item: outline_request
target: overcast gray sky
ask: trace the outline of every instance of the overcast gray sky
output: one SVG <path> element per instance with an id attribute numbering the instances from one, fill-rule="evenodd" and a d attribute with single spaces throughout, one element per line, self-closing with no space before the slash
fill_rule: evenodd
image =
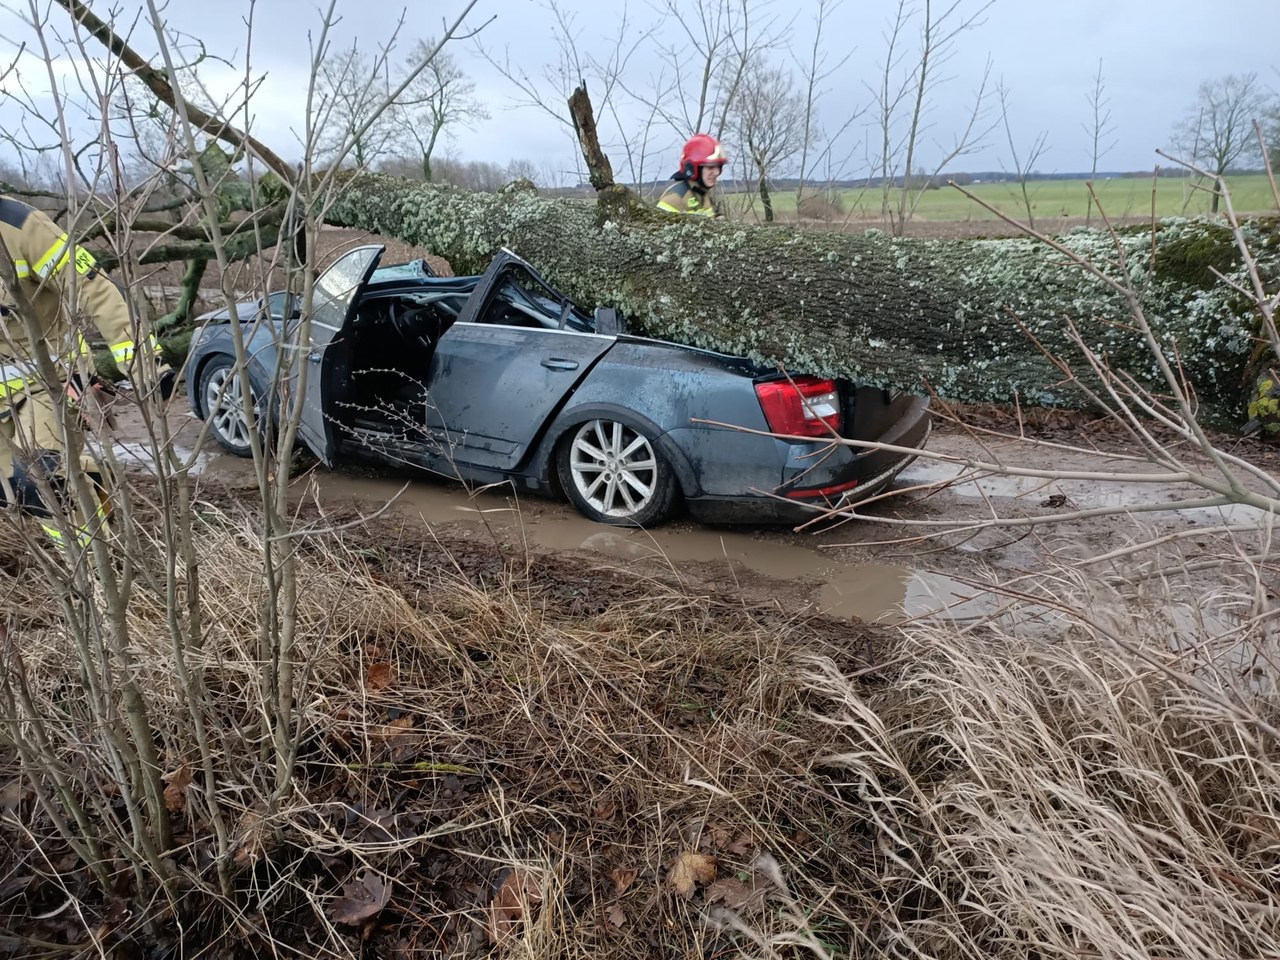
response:
<path id="1" fill-rule="evenodd" d="M 1140 0 L 996 0 L 979 25 L 960 38 L 935 95 L 920 162 L 930 168 L 952 139 L 990 56 L 993 72 L 1010 90 L 1011 119 L 1020 147 L 1047 130 L 1049 146 L 1037 166 L 1043 172 L 1088 170 L 1087 98 L 1100 57 L 1118 142 L 1102 164 L 1107 169 L 1150 169 L 1203 79 L 1254 71 L 1270 91 L 1280 90 L 1280 3 L 1275 0 L 1216 0 L 1212 3 Z M 254 100 L 254 133 L 287 155 L 298 153 L 293 131 L 301 127 L 309 53 L 306 34 L 321 22 L 316 4 L 258 0 L 251 47 L 244 22 L 251 5 L 245 0 L 170 0 L 166 12 L 169 27 L 199 38 L 211 51 L 243 63 L 247 49 L 254 74 L 266 76 Z M 507 160 L 525 158 L 544 168 L 572 169 L 575 155 L 568 133 L 536 108 L 518 105 L 519 91 L 478 54 L 476 39 L 452 47 L 490 109 L 490 118 L 471 130 L 455 129 L 445 145 L 448 153 L 462 159 Z M 828 133 L 839 128 L 856 108 L 868 105 L 885 53 L 884 30 L 897 5 L 893 0 L 843 0 L 827 24 L 824 46 L 833 62 L 849 54 L 847 64 L 827 82 L 819 117 Z M 479 0 L 468 19 L 486 48 L 535 76 L 558 58 L 555 29 L 544 0 Z M 372 48 L 391 39 L 402 10 L 395 3 L 338 0 L 334 42 Z M 582 54 L 606 52 L 625 8 L 611 0 L 557 0 L 571 22 Z M 769 10 L 799 56 L 811 46 L 817 0 L 775 0 Z M 680 28 L 667 21 L 632 59 L 625 74 L 629 88 L 643 95 L 662 66 L 655 45 L 681 41 Z M 442 21 L 457 14 L 465 4 L 448 1 L 415 6 L 402 29 L 400 47 L 407 50 L 418 37 L 439 33 Z M 31 41 L 26 0 L 8 0 L 0 10 L 1 74 L 22 41 Z M 835 148 L 849 175 L 865 174 L 875 135 L 869 118 L 850 127 Z M 950 169 L 1010 168 L 1009 152 L 1001 130 L 978 151 L 952 164 Z M 680 130 L 655 130 L 657 177 L 670 173 Z M 627 8 L 637 33 L 662 21 L 659 0 L 632 0 Z M 49 86 L 29 57 L 21 65 L 27 88 L 37 92 Z M 145 23 L 133 35 L 138 48 L 150 55 L 157 46 Z M 616 167 L 620 165 L 618 136 L 607 123 L 602 124 Z M 48 20 L 64 37 L 69 34 L 65 14 L 54 8 Z M 230 83 L 231 70 L 207 70 L 212 85 Z M 0 123 L 14 124 L 13 102 L 0 103 Z M 638 106 L 623 120 L 633 134 L 642 122 Z M 143 10 L 139 0 L 114 0 L 118 11 Z M 796 69 L 786 49 L 772 55 Z M 65 79 L 71 71 L 65 59 L 56 72 Z M 13 78 L 3 82 L 6 96 L 13 92 Z M 974 10 L 979 0 L 960 0 Z"/>

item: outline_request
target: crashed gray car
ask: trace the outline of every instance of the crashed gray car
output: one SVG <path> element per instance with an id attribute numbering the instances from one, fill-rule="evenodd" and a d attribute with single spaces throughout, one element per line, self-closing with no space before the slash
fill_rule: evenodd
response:
<path id="1" fill-rule="evenodd" d="M 831 442 L 841 436 L 917 450 L 930 432 L 926 398 L 814 376 L 784 374 L 746 359 L 630 334 L 613 309 L 585 310 L 545 282 L 531 264 L 504 250 L 481 276 L 436 278 L 422 261 L 378 269 L 383 246 L 351 249 L 318 278 L 308 341 L 297 343 L 303 327 L 288 297 L 241 305 L 248 345 L 247 379 L 236 374 L 230 325 L 214 316 L 193 342 L 187 376 L 191 409 L 210 423 L 217 442 L 234 454 L 249 455 L 249 430 L 241 391 L 249 389 L 257 417 L 280 406 L 269 402 L 270 387 L 308 363 L 300 439 L 327 465 L 349 457 L 410 466 L 475 485 L 509 481 L 518 490 L 566 497 L 584 516 L 601 523 L 637 526 L 657 525 L 682 507 L 703 522 L 790 523 L 813 517 L 815 510 L 855 503 L 881 490 L 914 455 L 881 450 L 861 450 Z"/>

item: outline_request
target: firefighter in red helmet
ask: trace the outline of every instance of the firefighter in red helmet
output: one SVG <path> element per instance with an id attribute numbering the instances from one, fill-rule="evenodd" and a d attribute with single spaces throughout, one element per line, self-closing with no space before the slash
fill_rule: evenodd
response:
<path id="1" fill-rule="evenodd" d="M 680 169 L 672 178 L 673 182 L 658 201 L 658 208 L 670 212 L 711 217 L 723 216 L 723 212 L 717 212 L 712 192 L 728 158 L 719 140 L 707 134 L 696 134 L 684 144 L 680 157 Z"/>

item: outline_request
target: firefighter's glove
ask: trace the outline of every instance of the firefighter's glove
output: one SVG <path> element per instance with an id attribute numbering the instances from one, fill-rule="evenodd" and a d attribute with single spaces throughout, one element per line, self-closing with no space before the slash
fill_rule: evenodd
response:
<path id="1" fill-rule="evenodd" d="M 159 393 L 162 399 L 166 401 L 170 399 L 174 392 L 177 376 L 176 372 L 166 364 L 161 366 L 158 373 L 157 382 Z"/>
<path id="2" fill-rule="evenodd" d="M 95 373 L 89 373 L 87 380 L 88 388 L 100 397 L 113 397 L 118 394 L 115 385 L 109 381 L 104 381 Z M 85 381 L 79 372 L 73 372 L 68 382 L 68 387 L 73 401 L 84 395 L 86 391 Z"/>

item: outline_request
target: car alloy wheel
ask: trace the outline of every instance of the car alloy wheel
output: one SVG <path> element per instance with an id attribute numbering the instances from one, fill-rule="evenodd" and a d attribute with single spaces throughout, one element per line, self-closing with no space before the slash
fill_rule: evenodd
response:
<path id="1" fill-rule="evenodd" d="M 671 511 L 676 486 L 670 468 L 644 433 L 622 422 L 609 420 L 591 420 L 577 428 L 562 449 L 561 480 L 573 501 L 585 515 L 597 521 L 622 525 L 649 525 L 660 521 Z"/>
<path id="2" fill-rule="evenodd" d="M 240 456 L 248 456 L 251 450 L 250 437 L 251 426 L 244 414 L 243 399 L 244 377 L 236 374 L 231 358 L 220 358 L 211 363 L 203 374 L 203 399 L 206 418 L 210 422 L 216 440 L 227 450 Z M 256 411 L 258 398 L 250 384 L 249 389 L 250 401 Z"/>

